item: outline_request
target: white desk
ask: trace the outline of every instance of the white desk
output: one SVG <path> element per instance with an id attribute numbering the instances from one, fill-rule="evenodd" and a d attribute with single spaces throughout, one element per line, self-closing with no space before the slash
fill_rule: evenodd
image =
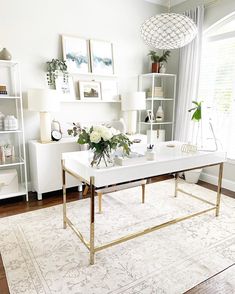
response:
<path id="1" fill-rule="evenodd" d="M 102 169 L 97 169 L 89 167 L 89 152 L 85 151 L 64 153 L 62 155 L 63 189 L 63 196 L 64 208 L 63 212 L 64 220 L 64 229 L 68 224 L 75 232 L 90 252 L 90 263 L 94 264 L 94 254 L 99 251 L 114 245 L 167 226 L 212 210 L 216 210 L 216 216 L 219 215 L 221 189 L 223 166 L 227 155 L 223 152 L 208 152 L 184 153 L 181 150 L 182 143 L 174 141 L 175 147 L 166 147 L 170 142 L 162 142 L 156 148 L 156 160 L 152 161 L 148 161 L 144 158 L 139 159 L 138 163 L 128 166 L 118 166 Z M 211 203 L 194 195 L 189 195 L 212 205 L 208 209 L 189 215 L 169 221 L 166 223 L 158 225 L 119 239 L 95 248 L 94 239 L 95 208 L 94 205 L 94 190 L 101 187 L 136 180 L 172 173 L 176 173 L 175 198 L 177 195 L 177 191 L 185 192 L 178 188 L 178 172 L 214 165 L 220 165 L 219 173 L 218 188 L 216 203 Z M 90 242 L 86 241 L 78 230 L 73 225 L 66 215 L 66 191 L 65 174 L 66 172 L 85 182 L 91 186 L 91 199 L 90 204 L 91 208 L 90 221 Z M 136 143 L 135 149 L 144 152 L 143 145 L 138 146 Z"/>

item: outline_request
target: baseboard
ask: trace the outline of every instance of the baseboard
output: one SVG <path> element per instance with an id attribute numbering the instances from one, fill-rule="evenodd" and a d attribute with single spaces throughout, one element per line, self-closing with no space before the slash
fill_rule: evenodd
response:
<path id="1" fill-rule="evenodd" d="M 28 191 L 32 191 L 32 188 L 31 181 L 28 181 Z"/>
<path id="2" fill-rule="evenodd" d="M 201 173 L 200 178 L 200 180 L 207 182 L 211 184 L 217 185 L 218 181 L 218 177 L 217 176 L 211 175 L 207 173 Z M 233 181 L 226 179 L 223 178 L 222 185 L 223 188 L 233 191 L 235 191 L 235 181 Z"/>

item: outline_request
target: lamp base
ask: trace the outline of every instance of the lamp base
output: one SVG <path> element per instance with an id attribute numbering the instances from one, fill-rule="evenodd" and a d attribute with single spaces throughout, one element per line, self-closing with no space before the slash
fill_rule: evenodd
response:
<path id="1" fill-rule="evenodd" d="M 40 112 L 40 142 L 43 143 L 50 143 L 51 141 L 51 117 L 49 112 Z"/>
<path id="2" fill-rule="evenodd" d="M 137 111 L 135 110 L 133 111 L 128 111 L 127 114 L 127 134 L 128 134 L 132 135 L 136 133 L 136 128 L 137 130 L 136 126 L 137 120 Z"/>

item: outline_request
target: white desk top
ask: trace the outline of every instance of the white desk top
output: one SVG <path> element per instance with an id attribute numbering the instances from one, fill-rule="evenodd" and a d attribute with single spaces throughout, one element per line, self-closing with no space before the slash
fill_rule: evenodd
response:
<path id="1" fill-rule="evenodd" d="M 181 148 L 182 142 L 173 141 L 174 147 L 167 147 L 168 142 L 159 143 L 155 148 L 156 156 L 156 160 L 152 161 L 147 161 L 145 157 L 141 158 L 137 163 L 127 166 L 117 166 L 101 169 L 91 168 L 89 164 L 89 151 L 69 152 L 62 154 L 62 157 L 65 161 L 65 167 L 76 174 L 81 176 L 84 179 L 89 182 L 91 176 L 95 176 L 95 186 L 100 187 L 144 178 L 191 169 L 220 163 L 226 161 L 226 153 L 221 151 L 209 152 L 198 151 L 195 153 L 182 153 Z M 146 149 L 146 145 L 140 144 L 134 144 L 133 150 L 144 153 Z"/>

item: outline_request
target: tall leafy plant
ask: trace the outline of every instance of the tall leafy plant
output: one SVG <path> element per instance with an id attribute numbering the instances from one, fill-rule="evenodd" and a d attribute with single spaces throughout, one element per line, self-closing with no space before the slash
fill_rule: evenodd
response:
<path id="1" fill-rule="evenodd" d="M 157 52 L 152 50 L 152 51 L 149 52 L 148 56 L 150 56 L 152 62 L 155 63 L 167 62 L 168 58 L 169 56 L 170 58 L 170 53 L 172 53 L 168 50 L 164 51 L 163 49 L 163 54 L 161 55 L 157 55 Z"/>

